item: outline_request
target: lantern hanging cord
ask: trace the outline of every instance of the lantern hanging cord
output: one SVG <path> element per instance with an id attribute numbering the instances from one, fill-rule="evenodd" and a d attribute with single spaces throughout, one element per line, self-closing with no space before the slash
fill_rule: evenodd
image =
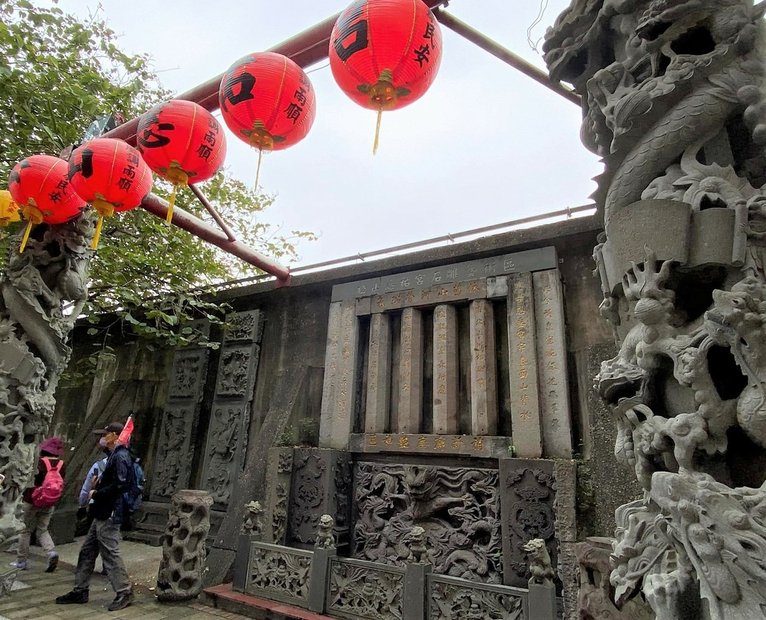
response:
<path id="1" fill-rule="evenodd" d="M 379 109 L 377 113 L 377 117 L 375 133 L 374 139 L 373 150 L 373 156 L 377 153 L 379 145 L 379 137 L 381 125 L 382 115 L 382 109 Z"/>
<path id="2" fill-rule="evenodd" d="M 258 156 L 255 181 L 254 190 L 257 194 L 258 191 L 260 174 L 263 152 L 263 148 L 258 148 Z"/>

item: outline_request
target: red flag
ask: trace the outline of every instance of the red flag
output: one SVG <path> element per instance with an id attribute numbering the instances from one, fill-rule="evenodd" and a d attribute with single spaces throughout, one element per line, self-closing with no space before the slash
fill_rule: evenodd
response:
<path id="1" fill-rule="evenodd" d="M 134 429 L 134 423 L 131 415 L 130 414 L 119 436 L 117 443 L 128 446 L 132 433 Z"/>

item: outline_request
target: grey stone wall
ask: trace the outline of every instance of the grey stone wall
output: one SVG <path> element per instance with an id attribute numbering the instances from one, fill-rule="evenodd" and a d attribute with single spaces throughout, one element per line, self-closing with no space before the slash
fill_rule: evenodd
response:
<path id="1" fill-rule="evenodd" d="M 229 503 L 211 549 L 210 582 L 224 577 L 235 550 L 244 504 L 253 499 L 266 500 L 269 447 L 301 442 L 297 429 L 318 424 L 322 402 L 323 373 L 327 372 L 327 341 L 333 285 L 400 272 L 495 256 L 555 245 L 562 277 L 572 432 L 578 466 L 591 473 L 589 488 L 578 488 L 577 502 L 589 519 L 577 534 L 612 535 L 612 507 L 625 502 L 635 490 L 617 483 L 616 463 L 612 454 L 613 432 L 608 416 L 591 392 L 595 360 L 604 358 L 601 349 L 613 346 L 613 337 L 606 323 L 596 314 L 601 297 L 598 281 L 592 274 L 593 264 L 591 253 L 600 229 L 597 218 L 580 219 L 489 237 L 459 244 L 318 273 L 294 276 L 291 286 L 277 289 L 271 281 L 223 291 L 219 297 L 233 306 L 236 313 L 258 309 L 264 318 L 258 369 L 252 388 L 249 425 L 243 425 L 245 450 L 239 461 Z M 167 398 L 168 365 L 174 352 L 137 353 L 135 344 L 117 349 L 116 358 L 103 365 L 95 382 L 78 390 L 60 391 L 53 425 L 77 446 L 70 458 L 86 468 L 97 454 L 84 435 L 99 420 L 125 417 L 133 404 L 114 406 L 127 376 L 133 377 L 136 395 L 129 400 L 142 410 L 136 430 L 151 486 L 152 458 L 162 440 L 160 425 L 162 408 Z M 213 395 L 211 390 L 202 402 L 199 428 L 190 441 L 189 451 L 204 452 Z M 190 486 L 203 485 L 203 458 L 196 458 L 189 473 Z M 80 470 L 71 470 L 71 489 L 81 483 Z M 610 472 L 612 487 L 601 480 L 602 472 Z M 75 352 L 87 343 L 85 338 L 77 338 Z M 98 410 L 102 413 L 83 417 L 81 412 Z M 508 394 L 508 386 L 498 386 L 499 393 Z M 211 358 L 209 368 L 217 368 L 217 359 Z"/>

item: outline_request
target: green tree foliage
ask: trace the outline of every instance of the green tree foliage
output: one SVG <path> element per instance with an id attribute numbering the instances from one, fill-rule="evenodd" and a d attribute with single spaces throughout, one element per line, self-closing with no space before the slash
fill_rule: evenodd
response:
<path id="1" fill-rule="evenodd" d="M 4 187 L 10 171 L 17 161 L 36 153 L 58 154 L 70 145 L 79 143 L 86 129 L 95 118 L 121 111 L 126 119 L 137 116 L 152 105 L 171 96 L 162 87 L 147 55 L 128 55 L 119 49 L 116 35 L 97 13 L 84 20 L 62 12 L 57 6 L 42 8 L 24 0 L 0 0 L 0 188 Z M 92 334 L 102 333 L 106 344 L 112 334 L 131 332 L 166 345 L 184 345 L 198 336 L 187 324 L 190 319 L 220 316 L 220 309 L 204 295 L 204 286 L 258 273 L 256 269 L 139 208 L 106 220 L 100 246 L 92 261 L 90 295 L 86 313 L 93 324 Z M 239 181 L 221 174 L 200 188 L 241 240 L 269 256 L 288 261 L 297 257 L 294 242 L 300 238 L 315 238 L 311 233 L 300 231 L 281 232 L 262 219 L 262 211 L 272 204 L 273 197 L 258 194 Z M 179 193 L 177 204 L 204 219 L 211 221 L 192 193 L 187 188 Z M 155 193 L 167 195 L 169 188 L 155 180 Z M 13 247 L 16 240 L 4 240 Z"/>

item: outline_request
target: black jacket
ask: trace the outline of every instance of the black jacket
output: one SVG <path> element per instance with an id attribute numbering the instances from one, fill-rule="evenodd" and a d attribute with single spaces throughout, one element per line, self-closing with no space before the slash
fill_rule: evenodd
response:
<path id="1" fill-rule="evenodd" d="M 105 469 L 97 483 L 92 497 L 93 501 L 90 505 L 90 513 L 95 519 L 105 520 L 111 517 L 113 522 L 117 524 L 121 523 L 123 518 L 122 501 L 123 493 L 131 488 L 133 472 L 132 461 L 129 451 L 125 446 L 118 444 L 108 458 Z"/>

